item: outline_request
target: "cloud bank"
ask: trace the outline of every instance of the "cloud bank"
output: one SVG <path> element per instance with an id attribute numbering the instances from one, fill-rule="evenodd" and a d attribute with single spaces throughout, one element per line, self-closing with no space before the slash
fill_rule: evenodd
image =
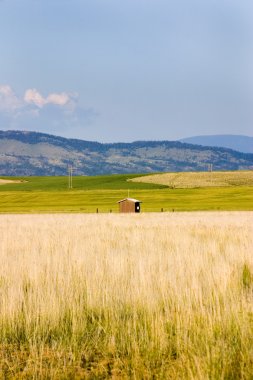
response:
<path id="1" fill-rule="evenodd" d="M 78 104 L 79 96 L 77 92 L 60 92 L 62 93 L 53 92 L 44 97 L 36 88 L 30 88 L 25 91 L 23 96 L 17 95 L 10 85 L 6 84 L 4 85 L 0 85 L 0 128 L 7 129 L 22 128 L 32 130 L 41 130 L 50 131 L 50 129 L 60 127 L 64 129 L 84 126 L 90 123 L 95 114 L 94 110 L 80 107 Z"/>

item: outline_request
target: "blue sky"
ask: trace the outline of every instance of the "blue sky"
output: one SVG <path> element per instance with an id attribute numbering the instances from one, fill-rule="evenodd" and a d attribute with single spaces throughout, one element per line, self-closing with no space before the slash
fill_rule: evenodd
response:
<path id="1" fill-rule="evenodd" d="M 59 135 L 103 142 L 145 140 L 173 140 L 195 135 L 224 134 L 243 134 L 253 137 L 253 0 L 43 0 L 0 0 L 0 130 L 16 129 L 37 131 Z"/>

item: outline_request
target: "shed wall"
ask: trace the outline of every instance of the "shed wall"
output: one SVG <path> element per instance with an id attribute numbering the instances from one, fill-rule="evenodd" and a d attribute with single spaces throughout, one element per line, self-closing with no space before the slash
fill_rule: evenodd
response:
<path id="1" fill-rule="evenodd" d="M 135 203 L 127 200 L 125 201 L 124 201 L 120 203 L 119 204 L 119 208 L 120 212 L 125 213 L 130 213 L 135 212 Z"/>

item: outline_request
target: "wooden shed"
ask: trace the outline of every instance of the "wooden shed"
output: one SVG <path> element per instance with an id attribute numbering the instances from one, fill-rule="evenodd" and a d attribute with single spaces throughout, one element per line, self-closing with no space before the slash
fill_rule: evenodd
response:
<path id="1" fill-rule="evenodd" d="M 124 213 L 140 213 L 140 205 L 141 201 L 131 198 L 125 198 L 125 199 L 118 201 L 119 207 L 119 212 Z"/>

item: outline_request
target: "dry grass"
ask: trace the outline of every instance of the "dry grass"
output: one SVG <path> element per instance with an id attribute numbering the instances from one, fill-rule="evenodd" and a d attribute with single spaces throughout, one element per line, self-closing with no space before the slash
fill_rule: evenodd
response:
<path id="1" fill-rule="evenodd" d="M 253 347 L 252 343 L 253 325 L 253 230 L 253 214 L 249 212 L 185 213 L 135 215 L 1 215 L 0 220 L 0 345 L 0 378 L 34 379 L 129 379 L 251 379 L 253 371 Z"/>
<path id="2" fill-rule="evenodd" d="M 0 185 L 10 184 L 14 183 L 12 184 L 16 183 L 20 183 L 24 181 L 18 180 L 14 180 L 0 179 Z"/>
<path id="3" fill-rule="evenodd" d="M 216 187 L 239 186 L 253 186 L 253 171 L 231 171 L 229 172 L 197 172 L 167 173 L 151 175 L 142 177 L 138 177 L 130 180 L 130 181 L 137 182 L 157 184 L 162 185 L 166 185 L 173 188 L 188 188 L 211 187 Z"/>

